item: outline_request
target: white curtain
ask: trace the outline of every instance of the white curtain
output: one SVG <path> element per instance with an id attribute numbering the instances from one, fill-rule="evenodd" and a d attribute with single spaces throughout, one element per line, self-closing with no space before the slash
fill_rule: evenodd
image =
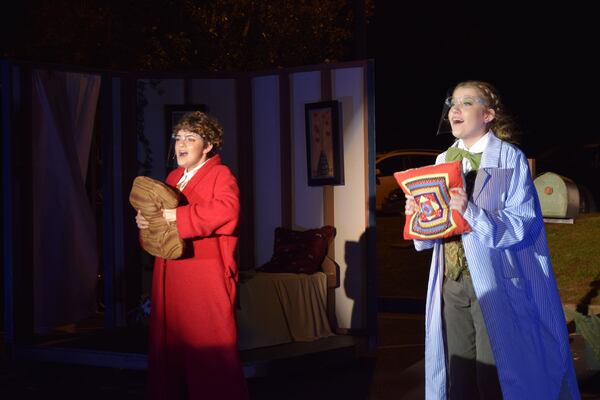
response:
<path id="1" fill-rule="evenodd" d="M 96 238 L 96 224 L 85 186 L 95 114 L 100 86 L 100 76 L 92 75 L 40 70 L 33 71 L 32 143 L 33 227 L 32 243 L 34 266 L 34 328 L 37 334 L 50 331 L 58 326 L 76 323 L 92 315 L 95 310 L 95 302 L 99 259 Z"/>

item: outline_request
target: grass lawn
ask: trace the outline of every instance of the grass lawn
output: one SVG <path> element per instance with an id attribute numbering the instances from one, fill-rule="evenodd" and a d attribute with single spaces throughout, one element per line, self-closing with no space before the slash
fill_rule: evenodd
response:
<path id="1" fill-rule="evenodd" d="M 600 297 L 599 293 L 600 285 L 600 212 L 591 214 L 580 214 L 575 220 L 575 224 L 566 224 L 546 223 L 546 229 L 549 249 L 563 303 L 584 304 L 591 304 L 600 305 Z"/>
<path id="2" fill-rule="evenodd" d="M 600 222 L 600 213 L 593 214 L 580 214 L 573 224 L 561 224 L 547 223 L 546 227 L 549 249 L 563 303 L 600 305 Z M 399 216 L 383 216 L 377 218 L 378 296 L 425 298 L 431 251 L 416 252 L 411 243 L 402 239 L 403 218 Z"/>

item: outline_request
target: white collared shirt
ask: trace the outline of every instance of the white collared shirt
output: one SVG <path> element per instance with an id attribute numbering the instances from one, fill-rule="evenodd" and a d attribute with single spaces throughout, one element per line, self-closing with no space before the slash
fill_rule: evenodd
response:
<path id="1" fill-rule="evenodd" d="M 185 170 L 183 175 L 176 185 L 179 190 L 183 192 L 183 190 L 187 184 L 198 171 L 208 160 L 208 159 L 193 169 L 189 171 L 187 169 Z"/>
<path id="2" fill-rule="evenodd" d="M 483 153 L 487 147 L 488 143 L 489 143 L 490 131 L 486 132 L 471 148 L 467 148 L 464 144 L 462 138 L 457 141 L 456 147 L 468 151 L 472 153 Z M 463 173 L 469 173 L 473 168 L 470 162 L 467 158 L 463 158 L 462 165 Z"/>

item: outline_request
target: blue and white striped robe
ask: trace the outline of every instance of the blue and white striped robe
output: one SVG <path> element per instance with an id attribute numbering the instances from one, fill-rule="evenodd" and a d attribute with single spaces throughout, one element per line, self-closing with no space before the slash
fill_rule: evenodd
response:
<path id="1" fill-rule="evenodd" d="M 519 149 L 491 134 L 488 145 L 482 156 L 471 199 L 464 216 L 472 228 L 472 232 L 461 235 L 476 295 L 479 301 L 495 358 L 504 399 L 558 399 L 564 379 L 567 385 L 560 398 L 580 399 L 569 346 L 565 319 L 547 247 L 545 230 L 538 198 L 530 174 L 526 157 Z M 440 240 L 423 241 L 415 240 L 415 247 L 419 250 L 434 247 L 429 279 L 426 309 L 426 399 L 446 399 L 446 373 L 442 326 L 442 287 L 444 272 L 443 245 Z M 445 152 L 436 158 L 436 163 L 445 162 Z"/>

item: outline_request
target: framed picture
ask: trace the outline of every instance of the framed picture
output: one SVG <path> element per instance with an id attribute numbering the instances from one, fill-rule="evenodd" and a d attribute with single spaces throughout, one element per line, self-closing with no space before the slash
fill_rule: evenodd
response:
<path id="1" fill-rule="evenodd" d="M 305 104 L 306 141 L 307 147 L 308 186 L 334 185 L 344 185 L 344 179 L 341 122 L 341 104 L 337 101 L 323 101 L 325 102 L 309 103 Z"/>
<path id="2" fill-rule="evenodd" d="M 173 133 L 173 129 L 185 113 L 195 111 L 207 112 L 207 108 L 205 104 L 189 104 L 185 105 L 177 104 L 164 104 L 165 120 L 166 143 L 167 155 L 167 168 L 172 168 L 176 167 L 176 162 L 174 156 L 174 151 L 171 137 Z"/>

